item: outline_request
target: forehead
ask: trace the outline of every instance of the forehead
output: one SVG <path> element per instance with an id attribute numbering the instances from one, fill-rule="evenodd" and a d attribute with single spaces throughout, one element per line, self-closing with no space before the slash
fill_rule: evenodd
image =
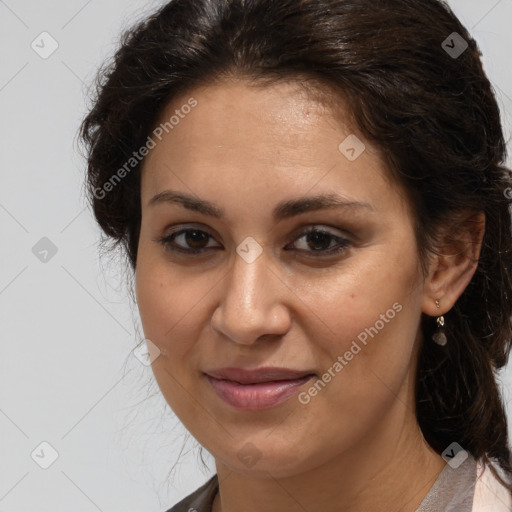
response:
<path id="1" fill-rule="evenodd" d="M 217 149 L 217 154 L 227 151 L 250 151 L 251 146 L 255 148 L 253 154 L 264 147 L 267 152 L 291 146 L 295 152 L 304 156 L 305 150 L 316 145 L 315 133 L 322 129 L 323 135 L 327 135 L 326 126 L 329 121 L 335 124 L 330 110 L 316 93 L 308 88 L 302 83 L 294 81 L 280 82 L 269 85 L 255 85 L 241 79 L 229 79 L 195 89 L 172 100 L 163 111 L 158 122 L 161 127 L 174 116 L 173 123 L 178 121 L 177 116 L 193 98 L 197 104 L 190 113 L 180 116 L 179 123 L 172 127 L 172 137 L 177 145 L 182 143 L 194 145 L 196 150 L 207 148 L 211 151 Z M 334 134 L 333 144 L 338 140 L 341 125 L 338 121 L 338 133 Z M 344 125 L 344 131 L 348 132 L 354 131 Z"/>
<path id="2" fill-rule="evenodd" d="M 335 113 L 322 96 L 296 82 L 280 82 L 264 86 L 251 84 L 243 80 L 228 80 L 193 89 L 170 102 L 161 113 L 156 128 L 163 127 L 160 137 L 144 161 L 142 179 L 142 194 L 147 199 L 167 188 L 177 188 L 203 196 L 210 195 L 240 198 L 243 190 L 245 198 L 251 192 L 263 198 L 282 196 L 286 194 L 303 195 L 310 190 L 316 193 L 336 192 L 356 200 L 365 201 L 382 199 L 389 186 L 384 165 L 378 151 L 366 142 L 354 127 L 349 113 L 337 108 Z M 346 147 L 354 153 L 357 159 L 347 158 Z"/>

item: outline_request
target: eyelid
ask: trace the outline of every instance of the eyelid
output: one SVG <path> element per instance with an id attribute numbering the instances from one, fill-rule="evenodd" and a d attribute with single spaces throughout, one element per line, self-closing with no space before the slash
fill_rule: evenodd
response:
<path id="1" fill-rule="evenodd" d="M 190 225 L 180 225 L 175 229 L 163 235 L 163 237 L 158 237 L 156 240 L 166 247 L 166 249 L 173 250 L 177 252 L 188 253 L 193 254 L 194 249 L 189 249 L 178 246 L 171 248 L 170 242 L 166 242 L 173 236 L 173 241 L 178 237 L 190 231 L 198 231 L 206 234 L 209 238 L 208 243 L 213 239 L 218 245 L 215 247 L 207 247 L 200 249 L 196 249 L 195 248 L 196 253 L 203 253 L 209 250 L 222 248 L 222 246 L 216 239 L 216 235 L 213 235 L 209 230 L 203 226 L 199 227 L 194 224 Z"/>
<path id="2" fill-rule="evenodd" d="M 296 244 L 298 240 L 306 236 L 310 233 L 320 233 L 328 235 L 336 242 L 337 242 L 335 246 L 329 249 L 317 251 L 308 251 L 297 249 L 297 251 L 303 254 L 310 255 L 319 254 L 315 257 L 321 258 L 322 253 L 325 258 L 342 252 L 354 243 L 346 232 L 337 228 L 320 224 L 312 224 L 298 229 L 287 245 Z M 342 234 L 337 235 L 330 230 L 336 230 Z"/>
<path id="3" fill-rule="evenodd" d="M 300 235 L 304 235 L 310 232 L 325 232 L 335 237 L 346 238 L 352 237 L 347 231 L 340 228 L 331 226 L 326 224 L 314 223 L 308 223 L 308 224 L 300 226 L 294 230 L 290 236 L 292 241 L 296 240 Z M 339 233 L 339 234 L 332 233 L 333 230 Z"/>
<path id="4" fill-rule="evenodd" d="M 198 223 L 181 223 L 169 227 L 165 229 L 165 237 L 169 236 L 183 232 L 190 231 L 194 230 L 204 232 L 213 238 L 217 238 L 219 236 L 217 231 L 204 224 Z"/>
<path id="5" fill-rule="evenodd" d="M 302 249 L 296 249 L 296 251 L 309 257 L 318 258 L 327 258 L 338 254 L 345 251 L 354 244 L 352 237 L 343 230 L 335 227 L 321 224 L 310 224 L 301 226 L 294 230 L 293 234 L 288 237 L 289 241 L 285 246 L 285 250 L 289 251 L 294 249 L 286 249 L 291 244 L 297 243 L 297 241 L 311 233 L 325 233 L 337 242 L 335 246 L 328 249 L 313 251 L 309 251 Z M 178 237 L 190 231 L 198 231 L 204 233 L 209 237 L 209 241 L 214 240 L 218 243 L 214 234 L 210 233 L 209 228 L 203 225 L 191 224 L 180 224 L 175 229 L 161 237 L 154 239 L 164 246 L 165 250 L 174 253 L 180 253 L 186 255 L 204 255 L 214 249 L 222 248 L 222 244 L 214 247 L 205 247 L 197 249 L 189 248 L 185 248 L 178 245 L 170 245 Z M 340 235 L 333 234 L 332 230 L 338 231 Z M 311 256 L 316 254 L 318 256 Z"/>

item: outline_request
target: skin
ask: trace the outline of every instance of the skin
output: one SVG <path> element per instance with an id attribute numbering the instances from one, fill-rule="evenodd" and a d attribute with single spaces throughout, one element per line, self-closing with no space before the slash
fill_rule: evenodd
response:
<path id="1" fill-rule="evenodd" d="M 421 314 L 439 316 L 451 308 L 473 276 L 483 234 L 483 218 L 456 231 L 460 236 L 430 261 L 427 277 L 421 271 L 410 210 L 403 189 L 390 181 L 379 153 L 351 124 L 347 112 L 333 112 L 294 82 L 255 87 L 242 79 L 228 79 L 193 90 L 168 104 L 160 119 L 164 122 L 192 96 L 198 103 L 150 152 L 144 162 L 141 178 L 142 217 L 136 274 L 136 295 L 145 335 L 162 351 L 152 364 L 155 377 L 167 402 L 189 431 L 214 457 L 221 487 L 213 506 L 214 512 L 331 511 L 414 511 L 446 464 L 428 445 L 419 430 L 414 407 L 414 383 Z M 207 368 L 277 366 L 312 371 L 320 377 L 367 327 L 373 326 L 396 302 L 403 307 L 308 404 L 301 404 L 295 396 L 270 410 L 241 412 L 220 400 L 201 373 Z M 271 211 L 281 201 L 334 192 L 348 200 L 368 203 L 368 208 L 341 207 L 306 212 L 275 223 Z M 225 210 L 225 218 L 218 219 L 168 201 L 147 205 L 154 195 L 170 189 L 208 201 Z M 211 235 L 205 239 L 178 237 L 173 245 L 184 248 L 216 247 L 199 256 L 177 253 L 165 248 L 158 239 L 184 228 L 200 229 Z M 349 161 L 337 148 L 349 134 L 356 134 L 367 148 L 355 161 Z M 237 254 L 236 247 L 250 235 L 264 251 L 250 264 Z M 349 245 L 337 255 L 322 257 L 316 248 L 337 246 L 337 236 L 349 239 Z M 303 233 L 311 225 L 333 234 L 323 246 Z M 237 455 L 248 450 L 257 461 L 250 465 Z"/>

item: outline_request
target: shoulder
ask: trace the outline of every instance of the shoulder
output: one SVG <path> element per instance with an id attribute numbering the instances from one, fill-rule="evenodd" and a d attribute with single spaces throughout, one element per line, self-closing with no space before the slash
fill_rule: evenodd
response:
<path id="1" fill-rule="evenodd" d="M 512 486 L 505 487 L 496 477 L 491 470 L 491 464 L 495 469 L 506 482 L 507 480 L 502 470 L 498 467 L 497 463 L 484 464 L 480 459 L 477 465 L 477 478 L 475 484 L 475 488 L 472 512 L 508 512 L 512 511 Z"/>
<path id="2" fill-rule="evenodd" d="M 218 490 L 218 478 L 216 473 L 208 481 L 175 505 L 166 512 L 211 512 L 211 509 L 214 498 Z"/>

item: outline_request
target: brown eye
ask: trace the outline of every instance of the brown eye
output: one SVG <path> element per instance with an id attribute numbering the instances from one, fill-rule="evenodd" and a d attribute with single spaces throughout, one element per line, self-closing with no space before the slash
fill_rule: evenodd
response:
<path id="1" fill-rule="evenodd" d="M 221 247 L 218 245 L 208 245 L 209 241 L 214 239 L 210 234 L 202 230 L 192 228 L 180 230 L 157 240 L 166 248 L 166 250 L 192 254 L 202 253 L 210 249 L 215 249 Z"/>
<path id="2" fill-rule="evenodd" d="M 297 238 L 293 244 L 294 248 L 300 252 L 313 254 L 314 253 L 318 253 L 318 257 L 334 255 L 345 250 L 352 245 L 350 241 L 344 237 L 338 236 L 326 230 L 313 227 L 304 232 Z"/>
<path id="3" fill-rule="evenodd" d="M 203 231 L 197 230 L 189 230 L 184 233 L 184 241 L 192 248 L 196 249 L 200 249 L 205 247 L 208 241 L 209 235 Z"/>
<path id="4" fill-rule="evenodd" d="M 317 231 L 315 232 L 311 232 L 306 235 L 307 243 L 309 248 L 313 250 L 324 250 L 328 249 L 333 237 L 329 234 L 324 232 Z"/>
<path id="5" fill-rule="evenodd" d="M 334 234 L 326 230 L 313 227 L 303 232 L 291 246 L 295 245 L 292 249 L 286 248 L 284 250 L 294 250 L 311 256 L 320 257 L 326 257 L 334 255 L 343 251 L 350 247 L 353 244 L 348 239 Z M 215 245 L 215 239 L 208 232 L 198 229 L 191 228 L 179 230 L 156 240 L 163 245 L 165 249 L 171 252 L 179 252 L 191 255 L 205 253 L 210 250 L 222 248 L 219 244 Z M 213 246 L 210 242 L 214 242 Z"/>

